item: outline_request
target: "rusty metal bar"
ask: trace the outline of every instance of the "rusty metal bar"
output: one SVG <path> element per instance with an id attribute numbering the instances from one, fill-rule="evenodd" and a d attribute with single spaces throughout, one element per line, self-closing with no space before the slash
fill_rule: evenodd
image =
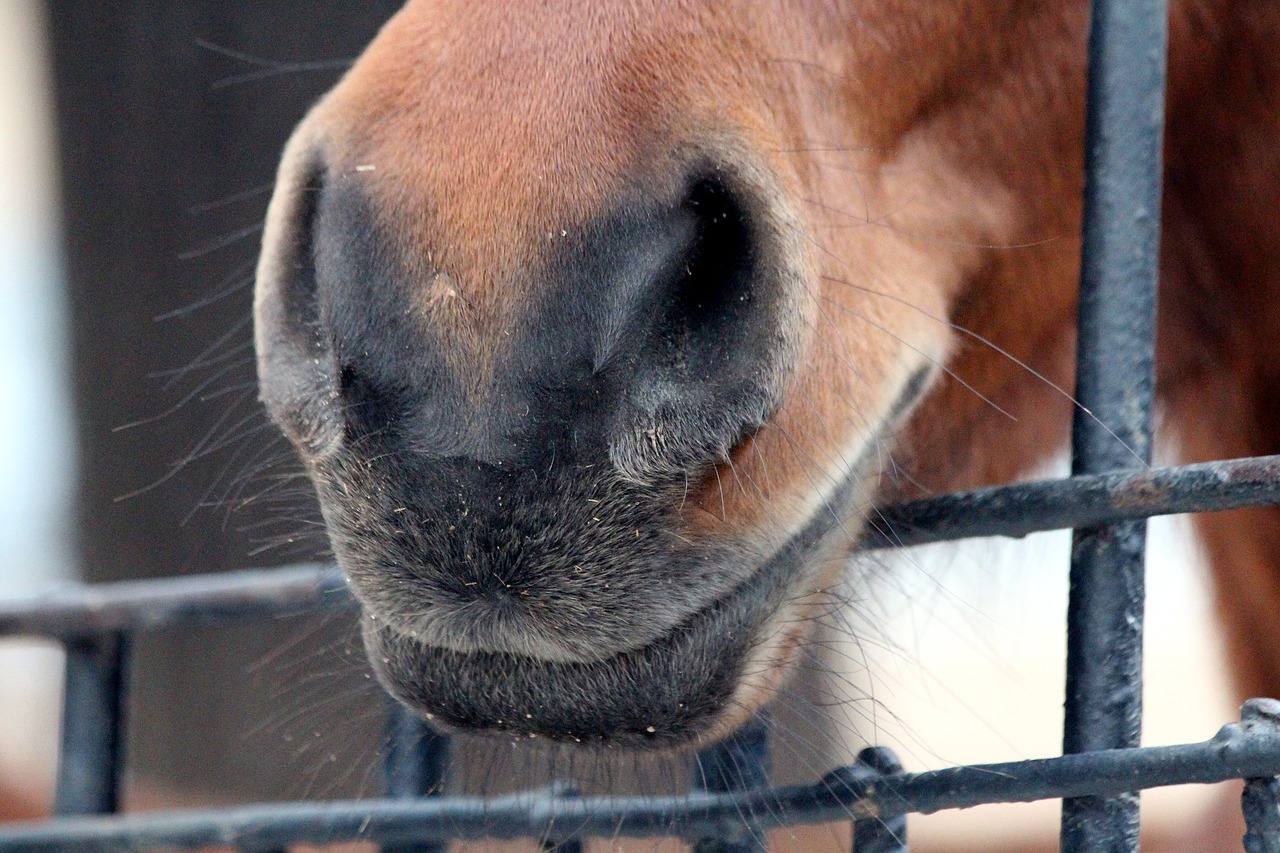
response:
<path id="1" fill-rule="evenodd" d="M 1109 524 L 1128 519 L 1141 519 L 1161 515 L 1226 510 L 1250 506 L 1280 505 L 1280 456 L 1268 456 L 1164 468 L 1129 470 L 960 492 L 877 509 L 868 516 L 862 548 L 880 548 L 910 546 L 975 537 L 994 536 L 1020 537 L 1038 531 Z"/>
<path id="2" fill-rule="evenodd" d="M 1242 797 L 1242 807 L 1247 829 L 1243 840 L 1245 853 L 1280 853 L 1280 778 L 1272 775 L 1248 779 Z M 1242 710 L 1242 726 L 1247 729 L 1253 727 L 1275 730 L 1280 727 L 1280 702 L 1270 699 L 1255 699 L 1246 702 Z"/>
<path id="3" fill-rule="evenodd" d="M 1076 400 L 1072 445 L 1074 475 L 1098 474 L 1133 467 L 1146 468 L 1150 460 L 1161 198 L 1164 96 L 1168 22 L 1167 0 L 1092 0 L 1086 128 L 1084 222 L 1078 329 Z M 1142 651 L 1146 522 L 1138 520 L 1077 528 L 1073 538 L 1067 625 L 1067 674 L 1063 749 L 1065 753 L 1132 747 L 1140 744 L 1142 705 Z M 1061 839 L 1063 853 L 1137 853 L 1139 824 L 1137 787 L 1102 797 L 1071 798 L 1063 801 Z"/>
<path id="4" fill-rule="evenodd" d="M 268 804 L 216 810 L 102 817 L 87 817 L 0 826 L 0 853 L 84 853 L 169 847 L 187 849 L 218 845 L 262 848 L 282 844 L 328 844 L 354 840 L 376 843 L 458 839 L 544 837 L 558 825 L 584 837 L 641 837 L 674 836 L 690 839 L 722 836 L 748 814 L 764 830 L 787 825 L 897 816 L 993 803 L 1089 796 L 1107 797 L 1127 791 L 1172 785 L 1270 777 L 1280 774 L 1280 729 L 1272 718 L 1224 726 L 1212 740 L 1194 744 L 1104 751 L 1045 759 L 882 776 L 859 766 L 834 772 L 816 784 L 719 793 L 699 792 L 673 797 L 565 797 L 554 789 L 493 798 L 465 797 Z"/>

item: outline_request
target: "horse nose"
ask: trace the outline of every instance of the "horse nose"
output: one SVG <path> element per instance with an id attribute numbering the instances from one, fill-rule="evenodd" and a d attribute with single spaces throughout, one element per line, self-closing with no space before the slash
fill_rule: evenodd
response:
<path id="1" fill-rule="evenodd" d="M 563 228 L 533 234 L 519 264 L 486 270 L 483 256 L 462 269 L 448 269 L 449 227 L 445 216 L 419 245 L 406 236 L 422 232 L 393 226 L 359 176 L 336 172 L 313 157 L 294 166 L 293 189 L 279 193 L 273 204 L 258 285 L 258 340 L 263 399 L 305 454 L 374 433 L 427 456 L 470 459 L 517 468 L 561 463 L 604 464 L 632 480 L 650 482 L 682 477 L 718 461 L 773 413 L 780 401 L 795 324 L 794 286 L 783 269 L 763 196 L 721 167 L 682 182 L 679 193 L 633 192 Z M 474 320 L 494 293 L 501 293 L 510 314 L 486 325 Z M 437 301 L 442 280 L 455 299 Z M 443 264 L 423 263 L 434 251 L 446 258 Z M 482 360 L 491 366 L 487 377 L 475 369 Z"/>
<path id="2" fill-rule="evenodd" d="M 791 283 L 779 271 L 774 243 L 750 194 L 719 177 L 693 179 L 674 200 L 630 199 L 588 221 L 577 235 L 567 236 L 540 274 L 548 295 L 542 308 L 531 315 L 530 333 L 521 343 L 521 361 L 536 366 L 547 386 L 580 392 L 579 403 L 563 409 L 573 417 L 586 416 L 573 426 L 579 435 L 601 438 L 614 468 L 634 480 L 645 481 L 689 473 L 717 461 L 768 418 L 779 403 L 789 349 Z"/>

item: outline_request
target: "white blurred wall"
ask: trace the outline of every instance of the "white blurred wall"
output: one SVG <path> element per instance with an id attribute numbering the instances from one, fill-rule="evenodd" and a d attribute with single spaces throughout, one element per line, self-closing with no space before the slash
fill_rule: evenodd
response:
<path id="1" fill-rule="evenodd" d="M 1008 761 L 1061 755 L 1069 533 L 1061 530 L 1016 540 L 985 540 L 912 549 L 889 558 L 868 592 L 870 625 L 860 620 L 867 641 L 846 646 L 849 677 L 875 696 L 873 701 L 854 702 L 847 708 L 851 729 L 897 750 L 910 770 L 930 769 L 954 764 Z M 1186 518 L 1163 518 L 1151 522 L 1148 550 L 1144 746 L 1208 740 L 1223 723 L 1238 719 L 1227 684 L 1222 645 L 1213 620 L 1211 590 Z M 959 842 L 965 850 L 1021 850 L 1028 836 L 1051 842 L 1058 835 L 1059 802 L 1049 801 L 1025 805 L 991 806 L 912 819 L 913 850 L 948 850 Z M 1224 797 L 1218 789 L 1199 786 L 1150 791 L 1142 794 L 1143 824 L 1190 830 L 1212 818 L 1204 814 Z M 1066 475 L 1065 461 L 1047 476 Z M 1188 846 L 1184 853 L 1203 853 Z"/>
<path id="2" fill-rule="evenodd" d="M 70 577 L 70 500 L 73 454 L 62 287 L 59 268 L 54 183 L 55 166 L 38 3 L 34 0 L 0 0 L 0 596 L 8 597 L 33 592 Z M 53 649 L 16 641 L 0 641 L 0 776 L 22 780 L 36 790 L 47 784 L 56 744 L 60 683 L 60 655 Z"/>

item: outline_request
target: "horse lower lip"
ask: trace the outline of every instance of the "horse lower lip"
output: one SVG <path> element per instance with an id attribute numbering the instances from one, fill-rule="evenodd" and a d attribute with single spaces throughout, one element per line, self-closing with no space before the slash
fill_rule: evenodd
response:
<path id="1" fill-rule="evenodd" d="M 605 660 L 583 663 L 557 663 L 499 653 L 464 653 L 423 645 L 382 625 L 365 622 L 365 641 L 379 675 L 397 697 L 436 720 L 463 729 L 541 736 L 562 740 L 600 742 L 643 746 L 695 738 L 705 724 L 717 717 L 731 695 L 754 632 L 775 596 L 765 589 L 741 589 L 646 646 Z"/>
<path id="2" fill-rule="evenodd" d="M 425 645 L 379 621 L 364 620 L 365 644 L 378 676 L 394 695 L 432 720 L 455 728 L 647 748 L 696 739 L 722 716 L 738 684 L 741 671 L 764 626 L 802 573 L 807 560 L 848 515 L 857 494 L 857 477 L 851 474 L 822 510 L 739 587 L 647 645 L 600 661 L 561 663 L 492 652 L 461 652 Z"/>

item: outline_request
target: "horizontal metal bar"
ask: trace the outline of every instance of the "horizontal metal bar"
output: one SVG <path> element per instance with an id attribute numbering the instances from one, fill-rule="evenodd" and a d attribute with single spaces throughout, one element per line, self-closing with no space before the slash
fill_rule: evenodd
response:
<path id="1" fill-rule="evenodd" d="M 995 535 L 1018 537 L 1039 531 L 1100 524 L 1167 514 L 1224 510 L 1251 506 L 1280 505 L 1280 456 L 1267 456 L 1158 469 L 1085 476 L 969 491 L 880 508 L 871 513 L 862 548 L 883 548 Z M 321 565 L 298 565 L 284 568 L 72 587 L 29 598 L 0 602 L 0 635 L 73 636 L 89 630 L 137 630 L 176 624 L 210 624 L 234 618 L 286 615 L 320 609 L 355 609 L 339 569 Z"/>
<path id="2" fill-rule="evenodd" d="M 1172 467 L 1081 476 L 956 493 L 880 508 L 870 513 L 863 547 L 873 549 L 906 546 L 986 536 L 1020 537 L 1038 531 L 1093 526 L 1162 515 L 1227 510 L 1253 506 L 1280 505 L 1280 456 L 1263 456 Z"/>
<path id="3" fill-rule="evenodd" d="M 170 847 L 189 849 L 214 845 L 254 847 L 285 843 L 333 843 L 355 840 L 385 844 L 432 840 L 535 837 L 555 841 L 563 837 L 661 836 L 742 838 L 744 813 L 753 815 L 761 828 L 849 819 L 884 819 L 906 813 L 928 813 L 983 804 L 1097 795 L 1106 796 L 1153 787 L 1280 775 L 1280 730 L 1263 714 L 1225 727 L 1212 740 L 1194 744 L 1102 751 L 1045 759 L 884 776 L 860 765 L 833 772 L 818 783 L 731 793 L 695 792 L 681 797 L 561 797 L 554 789 L 495 798 L 463 797 L 257 805 L 213 811 L 190 811 L 110 817 L 84 817 L 0 826 L 0 853 L 77 853 Z"/>
<path id="4" fill-rule="evenodd" d="M 150 629 L 175 624 L 190 625 L 211 624 L 234 618 L 289 615 L 324 609 L 354 609 L 356 605 L 339 570 L 332 566 L 302 564 L 279 569 L 245 570 L 218 574 L 75 586 L 22 600 L 0 601 L 0 636 L 29 635 L 58 637 L 75 636 L 90 631 Z"/>

